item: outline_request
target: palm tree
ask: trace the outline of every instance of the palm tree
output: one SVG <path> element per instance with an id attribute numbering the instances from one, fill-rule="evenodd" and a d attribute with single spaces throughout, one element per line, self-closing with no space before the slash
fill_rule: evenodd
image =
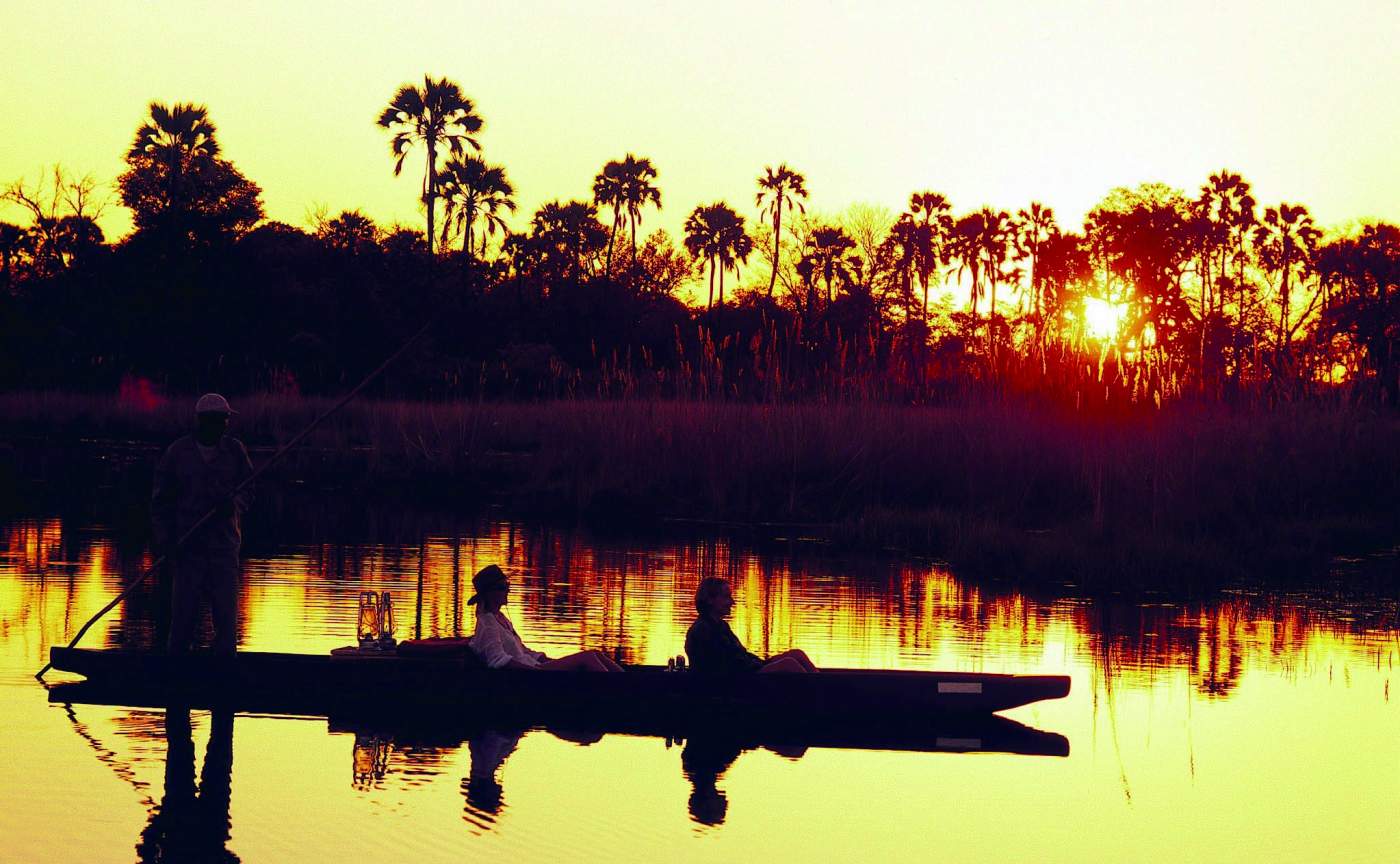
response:
<path id="1" fill-rule="evenodd" d="M 1039 322 L 1042 310 L 1042 297 L 1044 281 L 1038 269 L 1038 265 L 1042 250 L 1047 242 L 1060 233 L 1052 208 L 1046 207 L 1038 202 L 1032 202 L 1029 207 L 1018 212 L 1012 227 L 1015 261 L 1026 261 L 1029 268 L 1029 281 L 1033 311 Z"/>
<path id="2" fill-rule="evenodd" d="M 440 238 L 445 244 L 450 231 L 461 232 L 463 240 L 462 250 L 470 259 L 473 248 L 474 228 L 479 219 L 485 222 L 482 234 L 481 248 L 484 255 L 488 233 L 507 229 L 501 211 L 515 212 L 514 190 L 503 167 L 489 165 L 478 157 L 464 154 L 452 157 L 440 172 L 438 180 L 439 192 L 445 203 L 444 222 Z"/>
<path id="3" fill-rule="evenodd" d="M 772 219 L 774 250 L 772 271 L 767 297 L 772 297 L 779 265 L 782 212 L 785 206 L 790 210 L 795 206 L 800 212 L 806 213 L 802 202 L 807 196 L 804 176 L 789 168 L 784 162 L 776 170 L 769 166 L 765 166 L 765 174 L 756 181 L 760 190 L 755 197 L 755 203 L 762 208 L 761 217 Z"/>
<path id="4" fill-rule="evenodd" d="M 903 213 L 894 223 L 881 243 L 878 256 L 893 279 L 898 300 L 904 306 L 907 317 L 912 317 L 916 302 L 912 284 L 916 266 L 916 250 L 921 230 L 909 213 Z"/>
<path id="5" fill-rule="evenodd" d="M 474 135 L 481 130 L 484 121 L 475 113 L 475 105 L 463 93 L 459 85 L 445 78 L 435 80 L 425 75 L 422 88 L 409 84 L 402 85 L 377 120 L 378 126 L 395 132 L 390 142 L 394 162 L 394 176 L 400 175 L 408 151 L 419 142 L 426 148 L 426 161 L 422 197 L 427 213 L 427 239 L 429 254 L 433 252 L 434 216 L 438 177 L 436 165 L 439 148 L 446 147 L 452 155 L 462 155 L 466 144 L 479 152 L 481 148 Z"/>
<path id="6" fill-rule="evenodd" d="M 983 274 L 990 284 L 990 319 L 994 321 L 996 314 L 996 289 L 1005 276 L 1002 268 L 1008 256 L 1008 244 L 1010 228 L 1010 216 L 1004 211 L 996 211 L 984 206 L 980 212 L 982 227 L 978 240 L 978 248 L 983 258 Z"/>
<path id="7" fill-rule="evenodd" d="M 604 247 L 607 231 L 597 218 L 597 208 L 592 203 L 574 200 L 566 203 L 550 202 L 542 206 L 533 217 L 531 240 L 543 253 L 547 261 L 557 267 L 562 278 L 576 277 L 586 269 L 591 273 L 596 263 L 596 255 Z"/>
<path id="8" fill-rule="evenodd" d="M 923 294 L 923 315 L 927 319 L 930 283 L 930 277 L 947 257 L 946 249 L 952 227 L 951 204 L 943 194 L 926 191 L 911 194 L 908 213 L 915 228 L 911 238 L 914 242 L 912 250 L 914 267 L 919 276 Z"/>
<path id="9" fill-rule="evenodd" d="M 816 272 L 820 274 L 825 284 L 828 304 L 832 303 L 834 299 L 832 288 L 833 281 L 850 280 L 852 276 L 852 262 L 848 256 L 856 244 L 841 227 L 822 226 L 814 229 L 809 240 L 810 247 L 808 253 Z"/>
<path id="10" fill-rule="evenodd" d="M 220 152 L 215 126 L 209 119 L 206 106 L 189 103 L 175 103 L 172 107 L 153 100 L 149 106 L 149 119 L 139 127 L 127 155 L 128 160 L 149 159 L 165 167 L 167 187 L 164 207 L 166 212 L 179 212 L 183 204 L 182 196 L 184 177 L 197 162 L 216 157 Z"/>
<path id="11" fill-rule="evenodd" d="M 1321 232 L 1316 227 L 1305 206 L 1285 204 L 1267 208 L 1263 218 L 1255 230 L 1255 240 L 1261 264 L 1266 271 L 1280 275 L 1278 294 L 1280 308 L 1275 350 L 1276 365 L 1275 374 L 1283 372 L 1281 364 L 1287 359 L 1287 345 L 1294 329 L 1289 326 L 1292 279 L 1296 271 L 1300 277 L 1312 266 Z"/>
<path id="12" fill-rule="evenodd" d="M 610 275 L 615 236 L 625 215 L 629 225 L 633 261 L 637 253 L 636 230 L 641 221 L 641 209 L 649 203 L 661 208 L 661 193 L 652 182 L 658 174 L 648 158 L 639 158 L 628 152 L 624 159 L 609 161 L 594 179 L 594 200 L 597 205 L 612 207 L 613 221 L 608 243 L 605 272 Z"/>
<path id="13" fill-rule="evenodd" d="M 710 267 L 708 308 L 712 308 L 715 300 L 715 275 L 719 273 L 718 303 L 723 306 L 723 284 L 725 272 L 732 269 L 737 270 L 737 265 L 746 261 L 754 246 L 744 227 L 744 219 L 725 203 L 718 202 L 707 206 L 697 206 L 687 218 L 684 227 L 686 249 L 699 260 L 709 262 Z"/>
<path id="14" fill-rule="evenodd" d="M 957 219 L 952 228 L 950 239 L 951 258 L 959 261 L 958 272 L 959 279 L 965 271 L 970 275 L 971 281 L 969 298 L 970 304 L 970 315 L 975 323 L 977 315 L 977 306 L 983 291 L 981 280 L 981 239 L 984 229 L 984 221 L 982 213 L 974 212 Z"/>

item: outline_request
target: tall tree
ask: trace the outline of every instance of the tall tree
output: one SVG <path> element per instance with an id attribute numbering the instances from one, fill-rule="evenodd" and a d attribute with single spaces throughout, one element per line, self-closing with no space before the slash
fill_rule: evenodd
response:
<path id="1" fill-rule="evenodd" d="M 608 231 L 597 218 L 597 207 L 589 202 L 575 200 L 566 203 L 550 202 L 542 206 L 533 217 L 530 241 L 546 268 L 546 278 L 577 278 L 596 267 L 596 256 L 604 249 Z"/>
<path id="2" fill-rule="evenodd" d="M 761 207 L 761 216 L 772 220 L 774 249 L 772 270 L 767 297 L 772 298 L 780 263 L 782 215 L 784 208 L 790 210 L 795 206 L 800 212 L 805 213 L 804 201 L 807 195 L 804 176 L 782 163 L 776 169 L 765 165 L 765 174 L 757 179 L 759 190 L 755 198 L 755 205 Z"/>
<path id="3" fill-rule="evenodd" d="M 709 263 L 710 271 L 709 282 L 710 290 L 707 308 L 714 308 L 716 275 L 718 272 L 718 303 L 723 306 L 723 286 L 725 273 L 746 261 L 753 248 L 753 244 L 744 227 L 744 218 L 722 201 L 709 205 L 697 206 L 688 217 L 684 225 L 685 237 L 684 244 L 688 252 L 697 259 Z"/>
<path id="4" fill-rule="evenodd" d="M 911 238 L 913 242 L 913 265 L 919 277 L 923 296 L 923 315 L 927 319 L 930 287 L 930 278 L 946 260 L 948 243 L 953 224 L 950 202 L 944 195 L 927 191 L 911 194 L 908 213 L 915 229 Z"/>
<path id="5" fill-rule="evenodd" d="M 149 118 L 139 126 L 127 155 L 128 163 L 133 165 L 147 158 L 163 169 L 165 192 L 162 208 L 166 213 L 179 213 L 184 209 L 187 178 L 191 170 L 211 161 L 221 153 L 215 127 L 209 118 L 207 106 L 190 103 L 176 103 L 172 107 L 153 100 L 149 106 Z"/>
<path id="6" fill-rule="evenodd" d="M 1317 268 L 1325 285 L 1336 294 L 1325 301 L 1322 322 L 1328 339 L 1334 334 L 1347 337 L 1375 372 L 1377 401 L 1395 410 L 1400 407 L 1400 227 L 1385 223 L 1366 225 L 1356 238 L 1338 238 L 1320 249 L 1317 258 Z"/>
<path id="7" fill-rule="evenodd" d="M 440 149 L 445 148 L 453 155 L 462 155 L 467 145 L 480 152 L 480 144 L 474 136 L 483 128 L 483 119 L 476 114 L 473 102 L 465 96 L 458 84 L 445 78 L 435 80 L 425 75 L 422 88 L 409 84 L 402 85 L 377 120 L 379 127 L 395 132 L 390 142 L 395 177 L 401 173 L 405 158 L 414 145 L 422 144 L 426 152 L 426 164 L 421 198 L 426 208 L 428 252 L 432 255 L 435 215 L 435 202 L 438 195 L 437 157 Z"/>
<path id="8" fill-rule="evenodd" d="M 503 167 L 489 165 L 479 157 L 463 154 L 451 157 L 440 173 L 438 184 L 439 192 L 445 203 L 444 221 L 440 239 L 445 244 L 451 231 L 460 232 L 462 236 L 462 250 L 470 260 L 474 247 L 474 232 L 478 219 L 484 223 L 481 247 L 484 253 L 487 234 L 507 230 L 502 211 L 514 212 L 516 208 L 513 185 L 509 182 Z"/>
<path id="9" fill-rule="evenodd" d="M 1261 221 L 1255 230 L 1255 241 L 1261 265 L 1265 270 L 1278 278 L 1278 291 L 1279 314 L 1275 346 L 1275 375 L 1281 375 L 1289 358 L 1289 343 L 1296 327 L 1290 327 L 1293 280 L 1304 276 L 1312 266 L 1321 232 L 1316 227 L 1305 206 L 1285 204 L 1267 208 Z M 1306 311 L 1299 316 L 1300 323 L 1307 315 Z"/>
<path id="10" fill-rule="evenodd" d="M 816 273 L 820 275 L 826 287 L 826 298 L 828 305 L 834 301 L 833 282 L 851 281 L 854 276 L 854 263 L 851 258 L 851 254 L 856 244 L 842 228 L 833 226 L 822 226 L 813 230 L 810 238 L 808 255 L 811 259 Z"/>
<path id="11" fill-rule="evenodd" d="M 994 321 L 996 317 L 996 294 L 998 285 L 1007 279 L 1003 267 L 1009 256 L 1009 246 L 1011 226 L 1009 214 L 1005 211 L 997 211 L 984 206 L 980 212 L 982 219 L 982 228 L 978 241 L 978 248 L 983 260 L 982 268 L 984 276 L 990 284 L 989 317 Z"/>
<path id="12" fill-rule="evenodd" d="M 984 290 L 981 280 L 982 270 L 982 251 L 981 242 L 985 224 L 984 215 L 979 212 L 973 212 L 957 219 L 953 224 L 950 240 L 950 247 L 953 259 L 958 261 L 958 276 L 967 273 L 970 277 L 970 287 L 969 300 L 971 317 L 975 323 L 977 315 L 977 307 Z"/>
<path id="13" fill-rule="evenodd" d="M 613 220 L 608 242 L 605 271 L 610 276 L 616 235 L 625 217 L 630 229 L 632 257 L 635 261 L 637 251 L 636 230 L 641 221 L 641 210 L 648 204 L 661 208 L 661 191 L 653 184 L 658 174 L 648 158 L 639 158 L 629 152 L 623 159 L 608 162 L 594 180 L 594 202 L 600 206 L 610 207 L 613 212 Z"/>
<path id="14" fill-rule="evenodd" d="M 1046 243 L 1060 233 L 1052 208 L 1047 207 L 1038 202 L 1032 202 L 1029 207 L 1018 211 L 1012 225 L 1014 256 L 1015 260 L 1026 262 L 1029 269 L 1028 283 L 1032 301 L 1032 310 L 1039 321 L 1042 311 L 1042 297 L 1044 280 L 1038 270 L 1039 259 Z"/>

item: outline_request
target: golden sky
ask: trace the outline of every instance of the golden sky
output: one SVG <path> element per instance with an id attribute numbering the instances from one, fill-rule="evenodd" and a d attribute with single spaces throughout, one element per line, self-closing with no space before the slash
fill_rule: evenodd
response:
<path id="1" fill-rule="evenodd" d="M 373 121 L 398 86 L 430 72 L 460 81 L 485 118 L 485 157 L 507 167 L 525 217 L 546 199 L 588 196 L 601 164 L 629 151 L 653 158 L 666 210 L 647 212 L 642 230 L 664 227 L 674 233 L 693 206 L 722 198 L 753 219 L 753 181 L 764 165 L 785 161 L 807 175 L 811 209 L 834 213 L 857 201 L 901 209 L 911 190 L 929 188 L 949 194 L 958 212 L 986 204 L 1013 209 L 1040 199 L 1072 225 L 1112 187 L 1156 180 L 1194 191 L 1212 170 L 1231 166 L 1252 182 L 1261 202 L 1302 201 L 1325 226 L 1366 218 L 1400 219 L 1399 2 L 1122 3 L 1056 2 L 614 2 L 132 2 L 9 2 L 3 12 L 5 44 L 0 70 L 0 182 L 29 177 L 53 161 L 110 182 L 150 99 L 204 102 L 217 126 L 225 155 L 262 186 L 269 217 L 304 226 L 310 208 L 361 208 L 382 222 L 421 223 L 414 199 L 421 174 L 393 178 L 385 133 Z M 102 221 L 110 237 L 129 229 L 127 212 L 114 205 Z"/>

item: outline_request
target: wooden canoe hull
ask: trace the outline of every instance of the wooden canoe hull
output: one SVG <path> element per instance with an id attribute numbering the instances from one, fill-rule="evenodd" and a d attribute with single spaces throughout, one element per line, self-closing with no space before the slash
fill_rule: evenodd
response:
<path id="1" fill-rule="evenodd" d="M 414 707 L 484 705 L 500 710 L 556 709 L 567 714 L 606 713 L 669 715 L 742 713 L 793 716 L 927 717 L 957 715 L 985 715 L 1069 694 L 1069 677 L 1055 676 L 832 669 L 816 675 L 751 675 L 715 678 L 651 666 L 631 666 L 625 674 L 480 669 L 459 659 L 399 657 L 392 654 L 341 656 L 244 652 L 227 661 L 202 652 L 181 656 L 126 650 L 70 649 L 53 647 L 50 658 L 55 669 L 78 674 L 106 688 L 234 706 L 238 710 L 258 710 L 258 704 L 280 704 L 292 713 L 324 714 L 330 705 L 401 705 Z"/>
<path id="2" fill-rule="evenodd" d="M 609 735 L 666 739 L 667 744 L 698 746 L 701 752 L 735 752 L 763 747 L 789 756 L 810 749 L 849 749 L 939 753 L 993 753 L 1061 757 L 1069 756 L 1070 743 L 1062 734 L 1032 728 L 1000 715 L 959 714 L 929 717 L 809 715 L 781 717 L 772 712 L 687 713 L 650 710 L 629 713 L 618 709 L 578 711 L 556 706 L 539 711 L 472 705 L 443 710 L 443 706 L 318 705 L 275 698 L 229 700 L 216 695 L 203 699 L 146 688 L 106 685 L 85 681 L 51 684 L 47 698 L 54 704 L 105 705 L 166 710 L 170 708 L 232 710 L 265 715 L 325 716 L 331 733 L 353 733 L 357 739 L 391 740 L 395 745 L 453 749 L 484 733 L 517 734 L 536 727 L 577 743 L 591 743 Z"/>

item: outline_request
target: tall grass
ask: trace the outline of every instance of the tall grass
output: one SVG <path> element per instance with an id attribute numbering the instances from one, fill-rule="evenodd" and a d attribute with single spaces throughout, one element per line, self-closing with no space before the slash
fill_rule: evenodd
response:
<path id="1" fill-rule="evenodd" d="M 1307 571 L 1341 549 L 1392 543 L 1400 536 L 1400 421 L 1347 409 L 1297 405 L 1255 414 L 1186 405 L 1132 416 L 1096 417 L 1011 400 L 930 407 L 856 401 L 827 404 L 739 403 L 716 401 L 564 400 L 538 403 L 356 402 L 327 422 L 270 482 L 300 479 L 472 503 L 491 492 L 521 512 L 590 518 L 602 524 L 646 525 L 667 517 L 765 524 L 776 534 L 813 533 L 859 548 L 890 548 L 939 555 L 967 569 L 1028 578 L 1081 581 L 1142 577 L 1156 580 L 1213 577 L 1234 569 Z M 0 438 L 19 448 L 95 439 L 164 443 L 189 425 L 188 399 L 144 408 L 93 397 L 46 393 L 0 395 Z M 263 453 L 296 433 L 329 403 L 300 397 L 256 396 L 240 400 L 232 432 Z"/>

